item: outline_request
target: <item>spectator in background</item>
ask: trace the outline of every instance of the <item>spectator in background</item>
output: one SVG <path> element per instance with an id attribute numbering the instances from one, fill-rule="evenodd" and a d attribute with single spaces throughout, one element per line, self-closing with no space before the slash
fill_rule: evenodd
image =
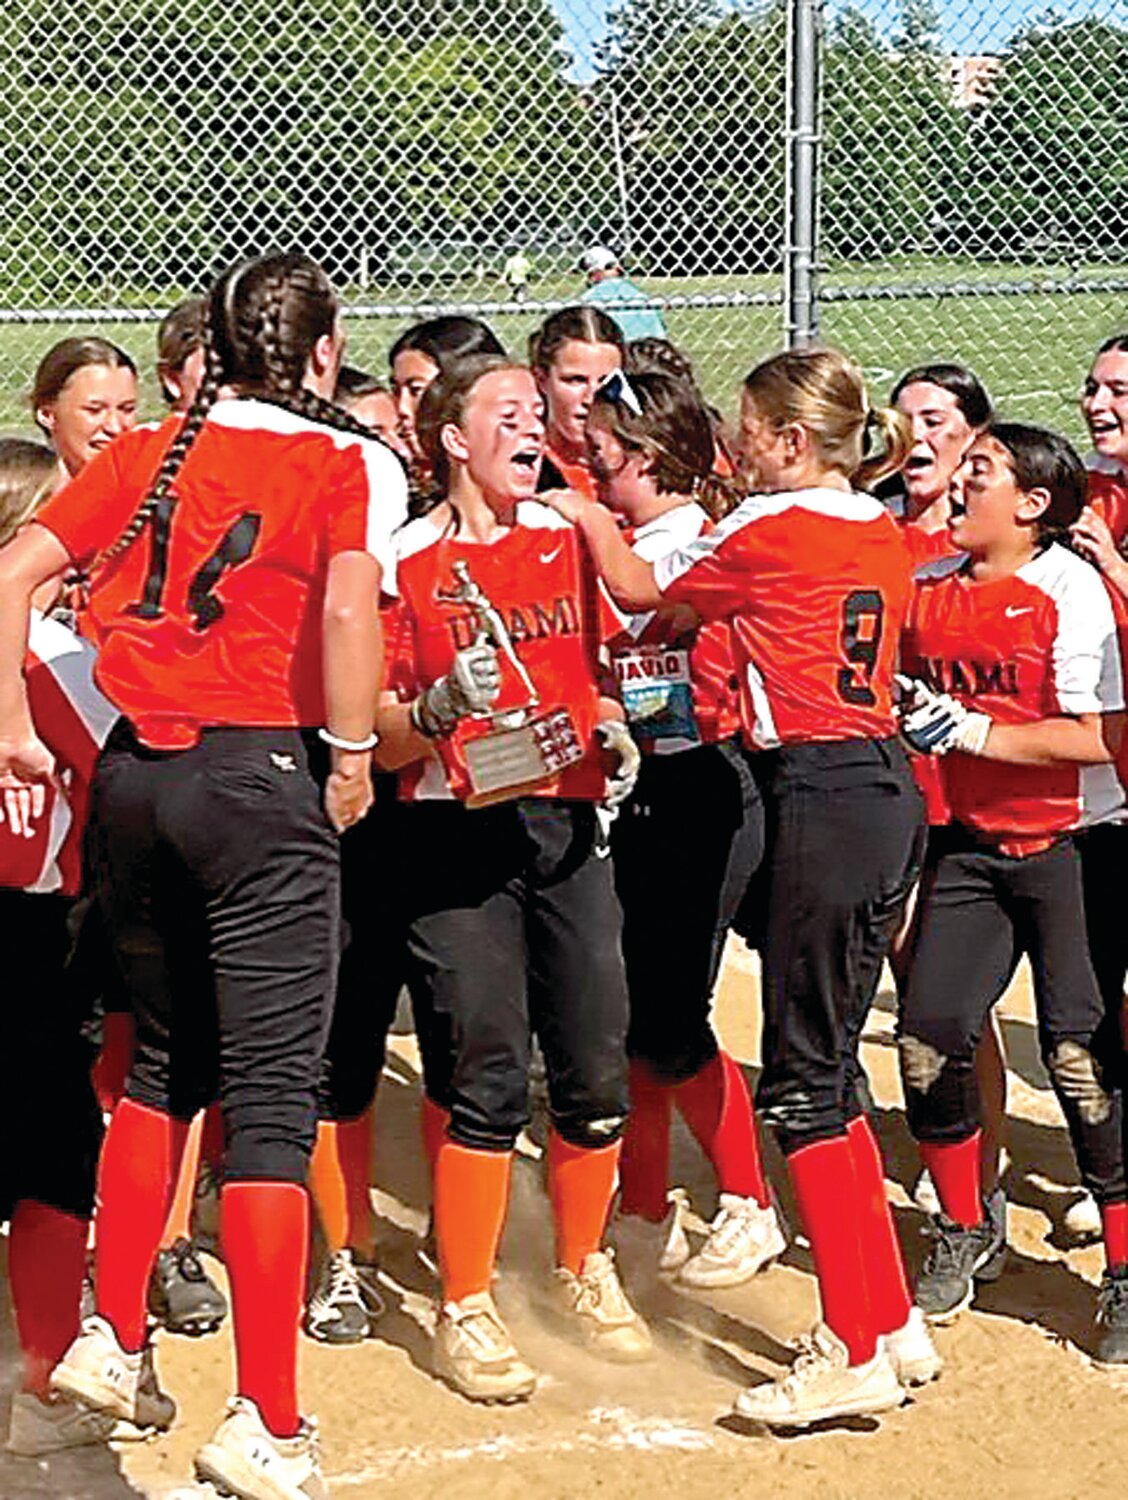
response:
<path id="1" fill-rule="evenodd" d="M 505 262 L 503 270 L 503 280 L 513 299 L 519 303 L 525 300 L 532 268 L 532 262 L 520 247 L 514 249 Z"/>
<path id="2" fill-rule="evenodd" d="M 580 300 L 586 303 L 596 303 L 614 318 L 627 341 L 647 338 L 667 338 L 667 331 L 661 314 L 654 306 L 642 305 L 647 295 L 627 277 L 617 254 L 605 246 L 593 246 L 584 252 L 579 261 L 579 268 L 586 276 L 588 285 Z"/>

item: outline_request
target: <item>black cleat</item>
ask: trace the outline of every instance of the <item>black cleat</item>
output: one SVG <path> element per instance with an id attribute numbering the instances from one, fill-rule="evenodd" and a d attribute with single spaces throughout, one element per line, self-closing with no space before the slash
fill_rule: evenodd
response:
<path id="1" fill-rule="evenodd" d="M 973 1300 L 975 1281 L 992 1281 L 1001 1274 L 1006 1256 L 1005 1221 L 1005 1198 L 999 1189 L 985 1205 L 985 1218 L 979 1225 L 969 1228 L 958 1224 L 941 1214 L 934 1222 L 934 1244 L 916 1281 L 914 1300 L 930 1322 L 942 1324 L 953 1321 Z"/>
<path id="2" fill-rule="evenodd" d="M 1118 1267 L 1105 1272 L 1098 1295 L 1096 1321 L 1099 1332 L 1095 1361 L 1098 1365 L 1117 1366 L 1128 1365 L 1128 1267 Z"/>
<path id="3" fill-rule="evenodd" d="M 205 1271 L 194 1243 L 182 1237 L 176 1240 L 172 1248 L 158 1253 L 149 1284 L 148 1304 L 150 1315 L 170 1332 L 198 1336 L 215 1332 L 221 1325 L 228 1311 L 226 1298 Z"/>

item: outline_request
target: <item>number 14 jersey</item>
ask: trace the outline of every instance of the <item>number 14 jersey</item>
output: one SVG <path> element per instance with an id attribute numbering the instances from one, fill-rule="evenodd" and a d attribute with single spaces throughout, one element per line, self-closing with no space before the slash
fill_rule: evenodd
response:
<path id="1" fill-rule="evenodd" d="M 406 517 L 406 483 L 400 463 L 386 447 L 261 401 L 224 399 L 213 405 L 174 482 L 171 494 L 129 547 L 103 564 L 99 560 L 133 518 L 182 419 L 124 434 L 38 512 L 36 519 L 56 536 L 81 570 L 92 570 L 91 599 L 82 627 L 99 648 L 97 683 L 150 747 L 174 750 L 194 745 L 203 726 L 311 726 L 324 722 L 321 618 L 329 560 L 343 551 L 369 551 L 387 570 L 392 566 L 390 532 Z"/>
<path id="2" fill-rule="evenodd" d="M 730 619 L 741 687 L 741 711 L 746 739 L 761 750 L 793 743 L 891 737 L 896 731 L 890 696 L 899 640 L 910 602 L 912 561 L 898 527 L 881 503 L 867 494 L 829 489 L 811 489 L 748 498 L 706 535 L 655 563 L 656 583 L 669 600 L 690 604 L 704 620 Z"/>

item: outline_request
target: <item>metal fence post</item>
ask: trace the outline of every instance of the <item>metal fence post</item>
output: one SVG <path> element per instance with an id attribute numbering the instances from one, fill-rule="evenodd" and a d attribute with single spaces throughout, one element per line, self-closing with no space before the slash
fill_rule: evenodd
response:
<path id="1" fill-rule="evenodd" d="M 802 347 L 818 341 L 817 258 L 819 172 L 819 99 L 822 26 L 822 0 L 789 0 L 787 40 L 787 176 L 785 201 L 784 276 L 784 317 L 787 348 Z"/>

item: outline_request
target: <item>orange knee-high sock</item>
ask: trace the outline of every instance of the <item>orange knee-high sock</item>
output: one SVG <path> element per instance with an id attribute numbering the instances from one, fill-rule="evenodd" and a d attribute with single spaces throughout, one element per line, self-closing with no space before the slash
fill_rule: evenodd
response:
<path id="1" fill-rule="evenodd" d="M 8 1266 L 11 1297 L 23 1362 L 22 1390 L 47 1398 L 49 1374 L 79 1333 L 79 1312 L 89 1222 L 36 1201 L 24 1200 L 17 1205 L 10 1222 Z"/>
<path id="2" fill-rule="evenodd" d="M 468 1295 L 489 1290 L 508 1204 L 512 1152 L 467 1148 L 445 1138 L 437 1153 L 434 1176 L 435 1224 L 444 1302 L 458 1302 Z"/>
<path id="3" fill-rule="evenodd" d="M 901 1245 L 886 1195 L 884 1166 L 879 1144 L 868 1117 L 860 1114 L 847 1124 L 858 1192 L 859 1222 L 870 1304 L 878 1334 L 887 1334 L 903 1327 L 909 1316 L 912 1304 Z"/>
<path id="4" fill-rule="evenodd" d="M 169 1202 L 188 1126 L 164 1113 L 126 1097 L 116 1106 L 104 1142 L 99 1167 L 95 1254 L 95 1301 L 98 1312 L 112 1324 L 124 1350 L 140 1350 L 145 1339 L 147 1289 L 150 1272 L 168 1213 Z"/>
<path id="5" fill-rule="evenodd" d="M 742 1071 L 734 1060 L 721 1050 L 696 1074 L 678 1085 L 675 1094 L 677 1106 L 715 1171 L 720 1191 L 745 1198 L 753 1198 L 762 1207 L 768 1207 L 770 1197 L 763 1168 L 751 1097 Z"/>
<path id="6" fill-rule="evenodd" d="M 851 1364 L 865 1363 L 876 1351 L 877 1331 L 868 1296 L 868 1287 L 859 1222 L 859 1195 L 850 1143 L 846 1134 L 799 1148 L 790 1154 L 787 1161 L 802 1221 L 810 1243 L 821 1296 L 823 1320 L 847 1347 Z"/>
<path id="7" fill-rule="evenodd" d="M 373 1231 L 370 1192 L 373 1133 L 373 1111 L 370 1105 L 358 1118 L 338 1122 L 337 1137 L 339 1161 L 345 1187 L 347 1210 L 347 1245 L 367 1252 L 372 1249 Z"/>
<path id="8" fill-rule="evenodd" d="M 578 1147 L 566 1141 L 553 1130 L 549 1134 L 548 1155 L 548 1177 L 556 1240 L 556 1263 L 577 1275 L 586 1257 L 601 1246 L 608 1216 L 620 1153 L 620 1142 L 598 1148 Z"/>
<path id="9" fill-rule="evenodd" d="M 347 1246 L 349 1223 L 347 1190 L 342 1166 L 339 1145 L 339 1126 L 337 1122 L 322 1120 L 318 1122 L 314 1148 L 311 1156 L 308 1182 L 329 1253 L 336 1253 Z"/>
<path id="10" fill-rule="evenodd" d="M 224 1259 L 229 1272 L 237 1368 L 237 1393 L 254 1401 L 268 1430 L 281 1438 L 297 1434 L 300 1424 L 297 1388 L 297 1352 L 306 1276 L 309 1227 L 309 1201 L 305 1187 L 290 1182 L 240 1181 L 224 1185 L 221 1204 Z"/>
<path id="11" fill-rule="evenodd" d="M 420 1126 L 423 1148 L 433 1178 L 440 1148 L 446 1138 L 450 1120 L 450 1112 L 424 1094 L 421 1101 Z"/>
<path id="12" fill-rule="evenodd" d="M 620 1211 L 625 1214 L 638 1216 L 655 1223 L 663 1221 L 668 1211 L 668 1179 L 673 1090 L 658 1080 L 643 1062 L 635 1060 L 629 1064 L 630 1112 L 621 1144 L 620 1171 Z"/>
<path id="13" fill-rule="evenodd" d="M 163 1248 L 170 1248 L 178 1238 L 190 1238 L 190 1221 L 194 1200 L 204 1121 L 204 1112 L 200 1111 L 193 1119 L 189 1127 L 181 1157 L 172 1204 L 165 1225 L 161 1243 Z"/>

